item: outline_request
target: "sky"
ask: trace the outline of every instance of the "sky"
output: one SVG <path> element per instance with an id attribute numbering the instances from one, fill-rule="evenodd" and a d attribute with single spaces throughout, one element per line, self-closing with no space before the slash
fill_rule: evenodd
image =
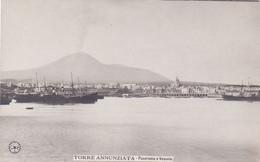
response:
<path id="1" fill-rule="evenodd" d="M 91 1 L 87 0 L 2 0 L 2 30 L 1 71 L 20 70 L 33 68 L 42 66 L 76 52 L 86 52 L 104 64 L 121 64 L 127 66 L 148 69 L 153 71 L 173 80 L 178 76 L 181 80 L 192 81 L 241 84 L 241 82 L 260 85 L 260 4 L 253 2 L 246 2 L 174 1 L 146 0 L 106 0 Z"/>

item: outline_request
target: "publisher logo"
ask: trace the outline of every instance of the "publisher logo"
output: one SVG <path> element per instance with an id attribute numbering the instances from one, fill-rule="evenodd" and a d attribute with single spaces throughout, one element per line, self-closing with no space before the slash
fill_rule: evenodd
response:
<path id="1" fill-rule="evenodd" d="M 12 141 L 12 143 L 11 141 L 8 147 L 9 151 L 14 154 L 17 154 L 21 149 L 21 144 L 20 143 L 16 141 Z"/>

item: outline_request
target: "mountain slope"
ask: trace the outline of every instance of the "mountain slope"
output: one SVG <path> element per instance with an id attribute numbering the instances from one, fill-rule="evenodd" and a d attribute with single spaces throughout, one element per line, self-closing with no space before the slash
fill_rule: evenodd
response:
<path id="1" fill-rule="evenodd" d="M 71 77 L 70 73 L 73 72 L 74 82 L 79 75 L 81 83 L 82 82 L 104 83 L 113 82 L 126 83 L 149 82 L 169 82 L 170 80 L 162 76 L 151 71 L 137 68 L 128 67 L 120 65 L 109 65 L 103 64 L 95 59 L 89 55 L 84 53 L 77 53 L 72 55 L 67 56 L 59 60 L 44 66 L 38 68 L 27 70 L 15 71 L 11 71 L 1 72 L 2 79 L 15 79 L 19 80 L 30 79 L 35 78 L 35 74 L 37 71 L 38 75 L 39 81 L 42 81 L 44 76 L 48 82 L 53 82 L 70 81 Z"/>

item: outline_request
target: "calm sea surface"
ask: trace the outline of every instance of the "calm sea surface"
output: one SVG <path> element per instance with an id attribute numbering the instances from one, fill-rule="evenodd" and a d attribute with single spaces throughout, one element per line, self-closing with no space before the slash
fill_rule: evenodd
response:
<path id="1" fill-rule="evenodd" d="M 100 100 L 95 104 L 54 105 L 10 103 L 12 105 L 1 105 L 0 112 L 0 162 L 19 162 L 24 161 L 33 162 L 40 161 L 44 162 L 67 161 L 73 161 L 73 155 L 79 154 L 92 155 L 133 155 L 174 156 L 176 162 L 220 162 L 224 161 L 233 162 L 260 162 L 260 102 L 247 102 L 225 101 L 213 99 L 178 98 L 105 98 L 104 100 Z M 8 149 L 8 144 L 14 140 L 19 141 L 23 147 L 18 154 L 11 154 Z M 29 106 L 33 106 L 34 110 L 25 110 Z"/>

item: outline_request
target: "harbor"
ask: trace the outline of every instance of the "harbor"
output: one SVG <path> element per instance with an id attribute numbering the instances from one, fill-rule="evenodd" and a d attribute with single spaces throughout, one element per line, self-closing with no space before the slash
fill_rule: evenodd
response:
<path id="1" fill-rule="evenodd" d="M 126 84 L 114 83 L 75 83 L 72 78 L 71 82 L 65 83 L 46 83 L 44 78 L 44 83 L 39 83 L 36 75 L 36 81 L 34 82 L 19 83 L 5 82 L 1 82 L 1 104 L 8 104 L 13 101 L 24 103 L 33 102 L 49 104 L 57 104 L 80 103 L 94 103 L 100 99 L 104 99 L 104 97 L 123 97 L 128 98 L 135 97 L 133 98 L 151 97 L 174 98 L 212 98 L 239 101 L 260 101 L 260 86 L 256 85 L 236 85 L 214 84 L 198 84 L 181 82 L 177 76 L 175 81 L 168 83 L 130 83 Z"/>

